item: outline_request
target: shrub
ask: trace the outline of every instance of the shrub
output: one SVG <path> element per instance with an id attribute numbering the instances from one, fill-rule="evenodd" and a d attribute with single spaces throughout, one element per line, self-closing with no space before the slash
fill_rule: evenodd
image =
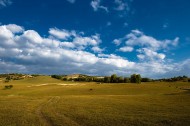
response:
<path id="1" fill-rule="evenodd" d="M 41 76 L 37 74 L 32 74 L 31 76 L 36 77 Z"/>
<path id="2" fill-rule="evenodd" d="M 151 79 L 149 78 L 143 78 L 142 77 L 141 82 L 151 82 Z"/>
<path id="3" fill-rule="evenodd" d="M 69 80 L 65 77 L 62 79 L 65 81 Z"/>
<path id="4" fill-rule="evenodd" d="M 10 81 L 6 79 L 4 82 L 7 83 Z"/>
<path id="5" fill-rule="evenodd" d="M 63 76 L 57 75 L 51 75 L 52 78 L 61 79 L 62 77 Z"/>
<path id="6" fill-rule="evenodd" d="M 11 79 L 10 75 L 9 77 L 8 75 L 5 80 L 5 83 L 8 83 Z"/>
<path id="7" fill-rule="evenodd" d="M 13 88 L 13 85 L 5 85 L 4 89 L 9 89 Z"/>

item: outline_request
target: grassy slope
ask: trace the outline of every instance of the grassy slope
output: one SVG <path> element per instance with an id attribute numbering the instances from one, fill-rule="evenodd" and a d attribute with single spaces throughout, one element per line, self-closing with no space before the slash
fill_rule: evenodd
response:
<path id="1" fill-rule="evenodd" d="M 181 90 L 180 88 L 190 88 L 190 83 L 147 83 L 138 85 L 134 84 L 106 84 L 84 83 L 76 83 L 79 85 L 62 86 L 56 84 L 76 84 L 73 82 L 64 82 L 45 76 L 40 76 L 40 77 L 8 82 L 15 87 L 10 90 L 3 90 L 5 83 L 0 82 L 0 125 L 4 126 L 20 125 L 18 126 L 35 125 L 60 125 L 73 126 L 77 125 L 86 126 L 116 126 L 135 125 L 139 126 L 146 125 L 186 125 L 190 124 L 190 100 L 188 91 Z M 43 86 L 40 84 L 50 84 Z"/>

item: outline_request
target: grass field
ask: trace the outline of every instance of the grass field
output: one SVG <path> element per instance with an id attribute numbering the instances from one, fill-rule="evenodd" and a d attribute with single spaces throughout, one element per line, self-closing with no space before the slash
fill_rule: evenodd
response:
<path id="1" fill-rule="evenodd" d="M 37 77 L 20 80 L 11 81 L 7 84 L 0 80 L 0 126 L 149 126 L 147 125 L 156 126 L 190 126 L 190 91 L 185 89 L 190 89 L 190 83 L 186 82 L 178 82 L 172 83 L 160 82 L 136 84 L 104 84 L 73 82 L 67 82 L 54 79 L 48 76 L 41 76 Z M 4 89 L 4 85 L 13 85 L 13 89 Z"/>

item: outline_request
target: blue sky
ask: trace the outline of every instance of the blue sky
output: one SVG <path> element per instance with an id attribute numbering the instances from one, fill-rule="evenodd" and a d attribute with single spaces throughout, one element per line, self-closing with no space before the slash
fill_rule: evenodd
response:
<path id="1" fill-rule="evenodd" d="M 0 0 L 0 73 L 8 73 L 12 72 L 46 74 L 68 74 L 79 73 L 93 75 L 110 75 L 114 73 L 123 76 L 128 76 L 134 73 L 138 73 L 145 77 L 157 78 L 184 75 L 190 76 L 190 49 L 189 51 L 190 43 L 190 2 L 186 0 L 110 0 L 24 0 Z"/>

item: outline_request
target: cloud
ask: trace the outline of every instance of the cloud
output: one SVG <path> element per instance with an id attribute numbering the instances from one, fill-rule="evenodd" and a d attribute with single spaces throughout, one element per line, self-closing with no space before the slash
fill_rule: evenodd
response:
<path id="1" fill-rule="evenodd" d="M 163 53 L 166 52 L 172 48 L 177 46 L 179 42 L 179 37 L 177 37 L 173 40 L 169 40 L 167 39 L 163 40 L 159 40 L 151 36 L 145 35 L 143 32 L 136 29 L 137 30 L 132 30 L 131 33 L 130 33 L 126 35 L 122 38 L 116 39 L 114 41 L 116 45 L 118 42 L 118 45 L 123 42 L 125 42 L 125 46 L 124 47 L 120 47 L 118 50 L 124 52 L 129 52 L 133 51 L 134 48 L 136 48 L 137 56 L 138 59 L 142 61 L 143 60 L 150 60 L 152 61 L 163 60 L 166 58 L 166 54 Z"/>
<path id="2" fill-rule="evenodd" d="M 105 25 L 110 26 L 113 24 L 111 22 L 106 22 L 108 23 Z"/>
<path id="3" fill-rule="evenodd" d="M 70 42 L 62 42 L 60 43 L 61 47 L 70 48 L 75 48 L 76 47 L 74 43 Z"/>
<path id="4" fill-rule="evenodd" d="M 62 30 L 55 28 L 50 28 L 49 33 L 51 36 L 48 37 L 51 39 L 53 39 L 64 40 L 64 41 L 60 43 L 60 47 L 61 46 L 64 48 L 74 48 L 79 50 L 83 50 L 87 47 L 91 46 L 93 47 L 92 50 L 95 51 L 96 49 L 96 52 L 98 47 L 100 52 L 100 48 L 98 46 L 101 42 L 99 34 L 93 35 L 89 37 L 87 37 L 81 36 L 81 32 L 79 33 L 78 33 L 75 31 L 74 30 L 70 31 L 63 29 Z M 69 39 L 70 41 L 70 42 L 68 41 Z"/>
<path id="5" fill-rule="evenodd" d="M 165 22 L 162 27 L 163 29 L 167 29 L 169 27 L 169 23 L 167 22 Z"/>
<path id="6" fill-rule="evenodd" d="M 135 63 L 133 62 L 131 62 L 119 56 L 113 54 L 109 55 L 107 57 L 101 58 L 100 57 L 100 62 L 102 62 L 102 63 L 110 65 L 115 66 L 119 68 L 123 68 L 126 67 L 130 68 L 134 67 Z"/>
<path id="7" fill-rule="evenodd" d="M 94 46 L 94 48 L 93 46 L 91 50 L 95 52 L 96 53 L 100 53 L 104 51 L 104 49 L 102 49 L 96 46 Z"/>
<path id="8" fill-rule="evenodd" d="M 68 38 L 76 34 L 75 33 L 74 31 L 72 32 L 69 31 L 64 29 L 61 30 L 56 28 L 50 28 L 49 30 L 49 34 L 59 39 L 67 40 Z"/>
<path id="9" fill-rule="evenodd" d="M 73 42 L 75 45 L 82 46 L 86 46 L 90 45 L 95 46 L 99 44 L 100 42 L 99 38 L 94 38 L 97 36 L 94 36 L 90 37 L 78 37 L 74 38 Z"/>
<path id="10" fill-rule="evenodd" d="M 128 25 L 128 23 L 126 22 L 122 25 L 125 27 L 129 26 Z"/>
<path id="11" fill-rule="evenodd" d="M 140 49 L 137 51 L 141 53 L 136 56 L 141 60 L 147 60 L 145 59 L 152 60 L 164 60 L 166 56 L 166 55 L 162 53 L 158 53 L 154 51 L 151 50 L 151 49 L 145 48 L 141 48 L 143 49 Z"/>
<path id="12" fill-rule="evenodd" d="M 122 1 L 123 0 L 116 0 L 114 1 L 117 7 L 115 7 L 115 10 L 120 11 L 129 10 L 129 7 L 127 3 Z"/>
<path id="13" fill-rule="evenodd" d="M 119 17 L 126 17 L 126 15 L 131 14 L 129 13 L 134 10 L 130 9 L 132 8 L 131 5 L 131 3 L 134 1 L 132 0 L 114 0 L 114 4 L 113 11 L 114 9 L 117 13 Z M 124 26 L 126 27 L 128 25 L 125 24 Z"/>
<path id="14" fill-rule="evenodd" d="M 173 73 L 177 73 L 177 68 L 181 70 L 181 73 L 183 73 L 184 69 L 182 68 L 186 65 L 183 66 L 179 65 L 181 63 L 171 63 L 167 62 L 166 57 L 167 57 L 165 53 L 166 52 L 172 48 L 174 48 L 178 45 L 179 41 L 179 37 L 174 38 L 176 39 L 171 40 L 167 39 L 163 40 L 159 40 L 151 36 L 145 35 L 142 31 L 135 29 L 137 30 L 132 30 L 131 33 L 127 34 L 123 37 L 118 39 L 115 39 L 114 42 L 116 45 L 120 45 L 123 42 L 125 42 L 125 46 L 121 47 L 118 49 L 117 50 L 124 52 L 129 52 L 134 50 L 135 48 L 137 55 L 138 60 L 139 58 L 139 62 L 135 62 L 135 68 L 130 70 L 131 71 L 139 73 L 142 73 L 143 75 L 150 76 L 165 77 L 162 75 L 169 76 L 171 75 L 169 74 L 167 74 L 174 70 L 175 72 Z M 152 74 L 148 74 L 148 70 L 150 73 Z M 181 64 L 183 62 L 182 60 Z"/>
<path id="15" fill-rule="evenodd" d="M 72 4 L 76 2 L 76 0 L 66 0 L 71 3 L 72 3 Z"/>
<path id="16" fill-rule="evenodd" d="M 0 7 L 6 7 L 12 4 L 12 1 L 10 0 L 0 0 Z"/>
<path id="17" fill-rule="evenodd" d="M 16 25 L 0 25 L 0 73 L 8 73 L 15 72 L 26 73 L 49 74 L 66 74 L 79 73 L 93 75 L 110 75 L 114 73 L 124 76 L 128 76 L 134 73 L 139 73 L 147 77 L 169 77 L 169 76 L 182 74 L 189 75 L 190 67 L 189 68 L 190 58 L 180 62 L 167 62 L 167 60 L 163 61 L 165 58 L 165 54 L 159 53 L 155 50 L 153 50 L 149 43 L 147 47 L 139 48 L 138 57 L 139 58 L 143 59 L 143 56 L 150 59 L 145 61 L 136 62 L 128 60 L 127 57 L 122 57 L 118 55 L 109 53 L 105 54 L 100 47 L 101 42 L 100 35 L 97 34 L 88 36 L 82 35 L 76 32 L 76 35 L 71 37 L 69 41 L 55 38 L 43 37 L 35 30 L 24 30 L 24 28 L 15 24 Z M 137 30 L 132 34 L 137 38 L 144 36 L 144 33 Z M 155 46 L 160 49 L 166 47 L 160 46 Z M 83 46 L 82 50 L 78 49 Z M 178 41 L 177 39 L 172 41 Z M 136 47 L 136 44 L 132 45 Z M 170 45 L 171 47 L 171 43 L 169 40 Z M 9 26 L 14 26 L 14 28 L 12 27 Z M 127 39 L 127 36 L 124 37 Z M 151 58 L 154 60 L 150 60 Z"/>
<path id="18" fill-rule="evenodd" d="M 116 46 L 119 46 L 122 42 L 122 40 L 118 39 L 114 39 L 113 42 Z"/>
<path id="19" fill-rule="evenodd" d="M 132 30 L 131 33 L 127 34 L 124 39 L 126 39 L 126 45 L 131 46 L 138 46 L 151 48 L 153 50 L 168 49 L 172 46 L 177 46 L 177 45 L 179 41 L 179 37 L 177 37 L 173 40 L 167 40 L 169 39 L 162 40 L 158 40 L 151 36 L 148 36 L 146 35 L 142 32 L 138 30 Z"/>
<path id="20" fill-rule="evenodd" d="M 91 1 L 90 5 L 91 5 L 94 11 L 98 11 L 98 9 L 101 9 L 107 12 L 109 12 L 107 7 L 100 5 L 101 1 L 102 0 L 95 0 Z"/>
<path id="21" fill-rule="evenodd" d="M 163 28 L 164 29 L 168 28 L 168 24 L 165 24 L 162 26 Z"/>
<path id="22" fill-rule="evenodd" d="M 133 47 L 125 46 L 126 47 L 121 47 L 119 50 L 119 51 L 124 52 L 131 52 L 135 49 Z"/>
<path id="23" fill-rule="evenodd" d="M 3 39 L 8 39 L 13 37 L 14 36 L 12 32 L 10 30 L 6 29 L 8 28 L 4 25 L 0 27 L 0 37 Z"/>
<path id="24" fill-rule="evenodd" d="M 22 33 L 24 30 L 24 28 L 20 26 L 18 26 L 14 24 L 8 24 L 10 25 L 6 25 L 6 28 L 12 32 L 15 33 Z"/>

